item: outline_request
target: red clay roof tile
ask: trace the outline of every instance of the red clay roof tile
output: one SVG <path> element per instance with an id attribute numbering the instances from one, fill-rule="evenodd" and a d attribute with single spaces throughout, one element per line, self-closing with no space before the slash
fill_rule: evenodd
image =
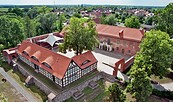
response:
<path id="1" fill-rule="evenodd" d="M 77 65 L 82 69 L 83 69 L 97 62 L 97 60 L 94 56 L 91 51 L 88 51 L 80 55 L 76 56 L 75 56 L 72 58 L 74 62 L 76 62 Z M 84 64 L 82 64 L 86 61 L 88 61 L 88 63 Z"/>
<path id="2" fill-rule="evenodd" d="M 107 25 L 101 24 L 97 24 L 96 29 L 96 30 L 98 33 L 98 35 L 108 36 L 113 37 L 120 38 L 119 33 L 119 32 L 123 30 L 123 39 L 136 41 L 139 42 L 141 41 L 144 35 L 144 31 L 143 33 L 140 29 L 131 28 L 116 26 Z"/>
<path id="3" fill-rule="evenodd" d="M 23 41 L 19 48 L 17 52 L 22 55 L 25 55 L 21 52 L 25 51 L 30 55 L 28 56 L 24 56 L 29 59 L 36 64 L 49 72 L 53 74 L 53 73 L 57 73 L 54 75 L 58 75 L 56 77 L 60 78 L 61 79 L 62 79 L 71 61 L 71 59 L 69 58 L 56 53 L 45 48 L 35 44 L 28 41 Z M 44 62 L 50 65 L 52 69 L 48 68 L 42 64 Z M 35 61 L 30 57 L 32 56 L 36 56 L 34 57 L 38 58 L 39 62 Z M 40 56 L 38 56 L 38 52 L 40 51 Z M 32 50 L 29 50 L 30 49 Z"/>

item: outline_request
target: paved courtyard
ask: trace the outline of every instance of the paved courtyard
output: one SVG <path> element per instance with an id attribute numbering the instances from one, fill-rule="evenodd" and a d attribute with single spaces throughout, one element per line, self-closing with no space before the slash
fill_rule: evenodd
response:
<path id="1" fill-rule="evenodd" d="M 130 58 L 129 56 L 125 56 L 120 54 L 106 51 L 98 49 L 94 50 L 93 53 L 94 55 L 98 61 L 98 65 L 97 68 L 98 66 L 98 71 L 102 71 L 108 74 L 113 75 L 113 70 L 114 70 L 113 68 L 115 63 L 121 59 L 121 58 L 125 58 L 126 61 L 129 57 Z M 123 78 L 121 79 L 126 80 L 128 79 L 127 76 L 126 76 L 122 73 L 119 71 L 118 73 L 118 77 Z M 108 66 L 109 64 L 111 66 Z M 104 64 L 105 62 L 106 64 Z M 108 65 L 106 65 L 107 63 Z"/>

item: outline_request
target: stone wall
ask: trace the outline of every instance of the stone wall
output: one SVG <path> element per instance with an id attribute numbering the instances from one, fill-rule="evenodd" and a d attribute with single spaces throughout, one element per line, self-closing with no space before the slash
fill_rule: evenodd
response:
<path id="1" fill-rule="evenodd" d="M 72 89 L 65 90 L 58 94 L 52 101 L 53 102 L 60 102 L 64 101 L 72 96 L 74 92 L 75 92 L 79 90 L 81 91 L 88 86 L 89 82 L 93 81 L 97 81 L 102 78 L 102 75 L 100 74 L 98 74 L 89 79 L 79 85 L 75 87 L 70 88 Z"/>
<path id="2" fill-rule="evenodd" d="M 52 90 L 45 85 L 40 81 L 38 80 L 33 76 L 34 80 L 33 81 L 35 85 L 47 95 L 48 95 L 52 92 L 54 92 Z M 18 64 L 18 69 L 25 77 L 29 77 L 27 76 L 32 75 L 30 74 L 23 68 Z"/>
<path id="3" fill-rule="evenodd" d="M 57 94 L 53 93 L 54 92 L 40 81 L 38 80 L 33 76 L 34 80 L 33 81 L 37 87 L 38 87 L 45 93 L 47 94 L 45 95 L 49 95 L 51 92 L 55 95 L 57 96 L 52 100 L 49 102 L 60 102 L 64 101 L 72 96 L 74 92 L 78 91 L 79 90 L 81 91 L 85 89 L 83 88 L 86 88 L 91 81 L 97 81 L 102 78 L 105 77 L 104 73 L 102 72 L 103 73 L 98 73 L 84 82 L 77 86 L 75 86 L 69 89 L 65 90 L 60 93 L 56 95 Z M 30 73 L 28 72 L 18 64 L 17 63 L 18 67 L 18 70 L 26 77 L 27 77 L 32 74 L 28 74 Z"/>

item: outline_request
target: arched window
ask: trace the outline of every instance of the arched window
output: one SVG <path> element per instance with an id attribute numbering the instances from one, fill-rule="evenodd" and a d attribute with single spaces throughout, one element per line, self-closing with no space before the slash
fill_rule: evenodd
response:
<path id="1" fill-rule="evenodd" d="M 39 62 L 39 60 L 34 56 L 31 57 L 31 58 Z"/>
<path id="2" fill-rule="evenodd" d="M 30 55 L 25 51 L 22 52 L 22 53 L 28 56 Z"/>
<path id="3" fill-rule="evenodd" d="M 50 65 L 44 62 L 42 64 L 47 67 L 51 69 L 52 69 Z"/>

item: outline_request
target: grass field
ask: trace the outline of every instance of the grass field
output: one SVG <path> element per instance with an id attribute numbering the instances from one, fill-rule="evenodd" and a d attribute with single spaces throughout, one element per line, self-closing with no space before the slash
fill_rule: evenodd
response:
<path id="1" fill-rule="evenodd" d="M 0 8 L 0 11 L 7 12 L 8 10 L 8 8 Z"/>
<path id="2" fill-rule="evenodd" d="M 160 83 L 161 84 L 173 82 L 173 80 L 169 78 L 165 77 L 164 76 L 161 80 L 159 77 L 152 75 L 151 78 L 153 81 L 156 81 Z"/>

